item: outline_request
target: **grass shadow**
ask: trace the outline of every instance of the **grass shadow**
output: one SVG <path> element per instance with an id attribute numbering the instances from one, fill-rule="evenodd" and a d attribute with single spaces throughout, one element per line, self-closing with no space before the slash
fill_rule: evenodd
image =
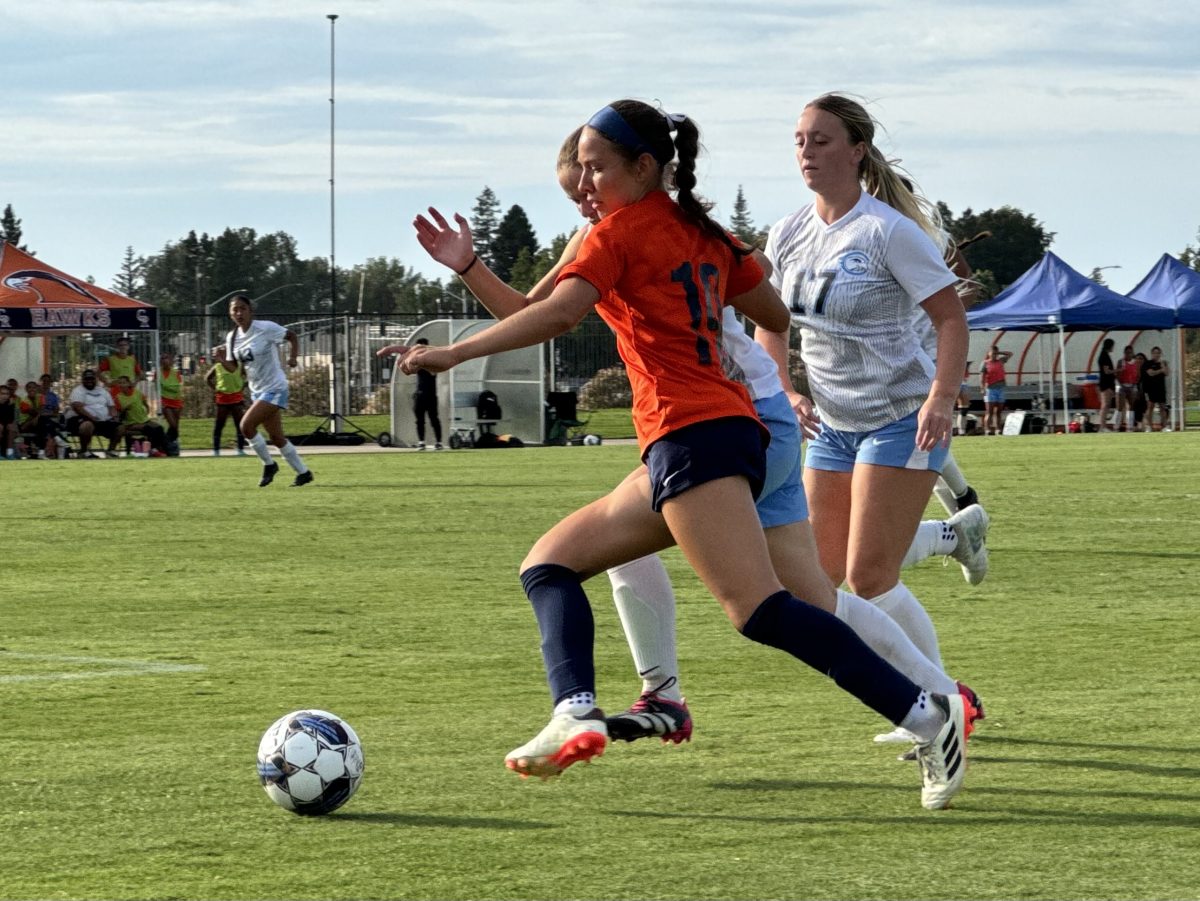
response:
<path id="1" fill-rule="evenodd" d="M 1137 744 L 1129 744 L 1086 742 L 1067 740 L 1056 740 L 1036 738 L 1025 738 L 1001 735 L 975 733 L 971 739 L 972 746 L 981 745 L 1018 745 L 1043 747 L 1076 748 L 1091 750 L 1141 753 L 1145 752 L 1160 753 L 1190 754 L 1194 752 L 1194 747 L 1172 747 Z"/>
<path id="2" fill-rule="evenodd" d="M 1200 804 L 1200 793 L 1171 793 L 1087 788 L 1083 789 L 1065 789 L 1027 788 L 1019 786 L 987 786 L 971 787 L 969 780 L 964 791 L 971 795 L 990 795 L 1048 797 L 1089 799 L 1100 798 L 1159 803 L 1180 803 L 1194 806 Z M 738 782 L 713 782 L 708 787 L 720 791 L 862 791 L 913 792 L 913 786 L 887 783 L 858 783 L 806 780 L 767 780 L 757 779 Z"/>
<path id="3" fill-rule="evenodd" d="M 1200 814 L 1160 814 L 1130 811 L 1115 813 L 1089 810 L 1069 811 L 1051 809 L 976 807 L 971 802 L 971 795 L 984 793 L 969 791 L 946 813 L 932 811 L 898 816 L 883 816 L 870 812 L 837 815 L 773 814 L 768 815 L 657 811 L 634 811 L 612 810 L 606 812 L 614 816 L 648 819 L 751 823 L 758 825 L 801 826 L 849 824 L 878 825 L 922 825 L 943 828 L 954 825 L 977 827 L 981 825 L 999 825 L 1010 826 L 1017 824 L 1055 826 L 1071 825 L 1104 828 L 1144 827 L 1177 829 L 1182 828 L 1196 829 L 1200 824 Z M 968 814 L 970 819 L 957 815 Z"/>
<path id="4" fill-rule="evenodd" d="M 523 820 L 485 817 L 471 817 L 392 812 L 343 812 L 334 815 L 329 819 L 359 821 L 372 824 L 384 823 L 388 824 L 429 828 L 477 829 L 492 830 L 529 830 L 554 828 L 553 824 Z"/>

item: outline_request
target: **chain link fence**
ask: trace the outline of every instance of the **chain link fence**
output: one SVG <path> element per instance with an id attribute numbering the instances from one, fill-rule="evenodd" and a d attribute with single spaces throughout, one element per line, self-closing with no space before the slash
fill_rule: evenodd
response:
<path id="1" fill-rule="evenodd" d="M 331 378 L 335 356 L 338 361 L 340 408 L 344 415 L 387 413 L 390 409 L 389 386 L 394 359 L 376 357 L 376 351 L 385 345 L 403 343 L 419 326 L 431 320 L 431 316 L 401 315 L 379 316 L 311 314 L 268 314 L 263 317 L 293 330 L 299 341 L 298 366 L 290 371 L 289 415 L 323 415 L 332 411 Z M 163 315 L 159 317 L 159 341 L 162 352 L 171 351 L 184 380 L 184 417 L 213 417 L 212 392 L 204 380 L 213 363 L 212 349 L 223 342 L 231 326 L 226 315 Z M 553 377 L 546 390 L 581 390 L 599 371 L 620 365 L 613 334 L 594 313 L 568 334 L 546 346 L 547 370 Z M 112 350 L 106 345 L 116 339 L 97 335 L 55 339 L 64 343 L 53 351 L 68 385 L 77 379 L 78 372 Z M 153 350 L 149 336 L 139 336 L 131 351 L 149 371 Z"/>

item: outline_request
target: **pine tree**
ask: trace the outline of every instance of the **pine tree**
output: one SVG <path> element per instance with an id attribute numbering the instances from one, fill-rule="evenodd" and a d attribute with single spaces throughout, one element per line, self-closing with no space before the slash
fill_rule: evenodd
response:
<path id="1" fill-rule="evenodd" d="M 486 185 L 476 200 L 470 220 L 475 252 L 490 267 L 494 262 L 493 245 L 499 224 L 500 204 L 494 192 Z"/>
<path id="2" fill-rule="evenodd" d="M 733 214 L 730 221 L 730 232 L 747 246 L 759 246 L 760 232 L 755 229 L 743 191 L 743 187 L 739 184 L 733 208 Z"/>
<path id="3" fill-rule="evenodd" d="M 16 218 L 11 204 L 7 204 L 0 219 L 0 240 L 11 244 L 24 252 L 32 254 L 28 247 L 21 244 L 22 233 L 21 220 Z"/>
<path id="4" fill-rule="evenodd" d="M 122 262 L 121 267 L 114 280 L 113 289 L 117 292 L 126 296 L 136 298 L 143 284 L 142 278 L 145 262 L 143 258 L 135 258 L 132 246 L 127 246 Z"/>
<path id="5" fill-rule="evenodd" d="M 514 266 L 521 254 L 522 250 L 527 250 L 531 257 L 538 252 L 539 247 L 535 233 L 524 210 L 519 205 L 513 205 L 509 210 L 502 221 L 496 229 L 491 245 L 491 255 L 490 266 L 498 277 L 503 281 L 509 281 Z"/>

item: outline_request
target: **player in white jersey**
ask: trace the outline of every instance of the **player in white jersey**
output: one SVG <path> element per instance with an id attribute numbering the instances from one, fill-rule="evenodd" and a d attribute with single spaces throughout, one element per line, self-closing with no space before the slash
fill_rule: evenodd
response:
<path id="1" fill-rule="evenodd" d="M 229 314 L 236 327 L 228 333 L 225 344 L 216 352 L 219 358 L 239 361 L 243 364 L 251 397 L 251 405 L 241 419 L 239 428 L 264 465 L 259 487 L 265 487 L 272 482 L 280 467 L 272 460 L 266 441 L 258 429 L 260 425 L 266 430 L 272 443 L 296 473 L 292 486 L 303 486 L 313 481 L 313 476 L 293 444 L 287 438 L 282 427 L 282 412 L 288 405 L 289 384 L 281 362 L 278 347 L 286 343 L 289 347 L 288 365 L 293 368 L 297 363 L 298 339 L 292 331 L 270 321 L 255 319 L 252 302 L 248 296 L 236 293 L 230 300 Z"/>
<path id="2" fill-rule="evenodd" d="M 934 488 L 934 494 L 950 516 L 948 520 L 927 520 L 920 523 L 901 568 L 910 566 L 935 554 L 949 554 L 960 562 L 964 578 L 969 584 L 977 585 L 986 577 L 988 570 L 988 555 L 985 541 L 990 522 L 974 490 L 968 483 L 951 450 L 947 456 Z M 978 298 L 978 283 L 973 282 L 971 269 L 962 253 L 963 247 L 989 236 L 986 231 L 957 244 L 951 236 L 943 231 L 938 237 L 938 245 L 948 266 L 959 279 L 955 287 L 964 308 L 969 309 Z M 931 359 L 937 359 L 937 335 L 931 320 L 923 310 L 918 310 L 914 319 L 914 325 L 924 350 Z M 911 192 L 913 185 L 907 178 L 901 176 L 901 181 Z"/>
<path id="3" fill-rule="evenodd" d="M 773 279 L 801 332 L 801 350 L 815 404 L 795 393 L 787 373 L 787 346 L 781 337 L 759 330 L 755 337 L 774 357 L 806 431 L 813 435 L 805 461 L 804 481 L 822 565 L 835 583 L 845 580 L 853 592 L 872 601 L 894 618 L 929 659 L 941 664 L 936 631 L 925 610 L 900 579 L 900 569 L 949 447 L 954 408 L 965 364 L 968 334 L 964 311 L 954 287 L 956 281 L 931 238 L 940 229 L 873 143 L 875 123 L 858 102 L 830 93 L 805 106 L 795 130 L 797 162 L 815 201 L 777 223 L 769 233 L 766 254 L 774 269 Z M 938 331 L 936 365 L 922 347 L 913 322 L 922 309 Z"/>

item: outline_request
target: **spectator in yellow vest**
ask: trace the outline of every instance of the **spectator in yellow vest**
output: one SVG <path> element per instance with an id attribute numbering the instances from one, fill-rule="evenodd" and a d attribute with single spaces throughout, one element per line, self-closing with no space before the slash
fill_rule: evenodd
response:
<path id="1" fill-rule="evenodd" d="M 157 422 L 150 418 L 145 395 L 133 385 L 128 376 L 121 376 L 117 379 L 115 397 L 120 413 L 120 436 L 125 438 L 127 454 L 131 454 L 131 446 L 134 435 L 144 437 L 151 443 L 150 457 L 167 457 L 165 431 Z"/>
<path id="2" fill-rule="evenodd" d="M 180 417 L 183 408 L 181 375 L 174 365 L 173 353 L 165 350 L 160 356 L 160 362 L 157 375 L 161 405 L 161 414 L 166 423 L 167 452 L 172 456 L 178 456 L 179 450 L 178 442 Z"/>
<path id="3" fill-rule="evenodd" d="M 241 362 L 226 359 L 217 362 L 206 375 L 206 382 L 213 389 L 216 412 L 216 416 L 212 436 L 213 456 L 219 456 L 222 442 L 222 435 L 226 421 L 232 417 L 236 438 L 238 456 L 246 455 L 246 439 L 240 427 L 240 421 L 245 411 L 244 395 L 245 381 L 244 372 Z"/>
<path id="4" fill-rule="evenodd" d="M 131 386 L 135 384 L 143 377 L 143 371 L 136 359 L 130 353 L 131 341 L 126 337 L 122 336 L 116 340 L 116 350 L 100 361 L 98 368 L 98 376 L 101 382 L 108 387 L 115 397 L 117 380 L 123 376 L 129 377 Z"/>

